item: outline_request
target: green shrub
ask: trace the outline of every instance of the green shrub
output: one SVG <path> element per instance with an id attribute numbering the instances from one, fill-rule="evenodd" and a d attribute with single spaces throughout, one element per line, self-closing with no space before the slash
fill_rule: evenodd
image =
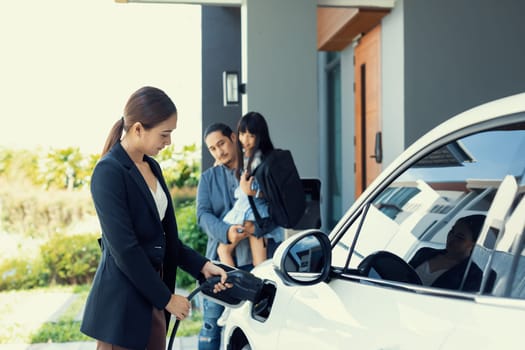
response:
<path id="1" fill-rule="evenodd" d="M 50 272 L 50 282 L 60 284 L 82 284 L 91 282 L 97 267 L 101 254 L 97 240 L 98 234 L 67 235 L 61 234 L 55 234 L 50 240 L 41 246 L 41 255 L 45 265 Z"/>
<path id="2" fill-rule="evenodd" d="M 196 212 L 196 204 L 194 199 L 178 206 L 175 210 L 177 220 L 179 237 L 181 241 L 203 255 L 205 255 L 206 250 L 207 238 L 206 234 L 200 229 L 197 223 Z M 177 287 L 189 289 L 194 285 L 195 279 L 190 275 L 178 268 L 177 275 Z"/>
<path id="3" fill-rule="evenodd" d="M 0 266 L 0 291 L 19 289 L 27 289 L 44 286 L 48 285 L 50 278 L 50 274 L 40 257 L 32 258 L 28 258 L 16 257 L 18 258 L 9 259 L 3 262 Z"/>
<path id="4" fill-rule="evenodd" d="M 35 184 L 32 180 L 38 176 L 38 164 L 39 160 L 42 156 L 41 149 L 31 150 L 22 150 L 8 149 L 4 147 L 0 147 L 0 176 L 10 182 L 24 182 L 28 181 Z"/>
<path id="5" fill-rule="evenodd" d="M 53 284 L 69 285 L 91 283 L 100 258 L 100 249 L 97 242 L 98 234 L 67 235 L 63 234 L 56 234 L 46 242 L 40 246 L 40 256 L 19 256 L 6 260 L 0 264 L 0 291 L 20 289 L 28 289 L 46 286 Z"/>
<path id="6" fill-rule="evenodd" d="M 195 201 L 197 189 L 196 187 L 183 187 L 179 188 L 174 186 L 170 191 L 170 192 L 175 209 L 176 213 L 182 207 L 186 207 L 193 204 Z"/>
<path id="7" fill-rule="evenodd" d="M 207 237 L 205 233 L 200 228 L 197 223 L 196 210 L 196 204 L 194 200 L 185 203 L 184 205 L 179 206 L 176 210 L 176 215 L 180 239 L 186 244 L 200 253 L 204 255 L 206 251 Z"/>
<path id="8" fill-rule="evenodd" d="M 171 188 L 196 187 L 200 176 L 200 148 L 194 144 L 185 146 L 180 150 L 175 150 L 174 146 L 171 145 L 165 148 L 155 157 L 163 170 L 163 174 L 167 184 Z"/>
<path id="9" fill-rule="evenodd" d="M 97 241 L 99 234 L 86 234 L 68 235 L 61 233 L 56 233 L 40 246 L 40 256 L 34 257 L 18 257 L 4 261 L 0 266 L 0 290 L 21 289 L 26 289 L 53 284 L 64 285 L 89 284 L 92 280 L 98 264 L 101 254 Z M 180 240 L 203 255 L 205 255 L 207 237 L 197 225 L 195 200 L 190 200 L 178 206 L 176 213 Z M 195 278 L 178 268 L 177 279 L 178 288 L 190 289 L 194 286 Z"/>
<path id="10" fill-rule="evenodd" d="M 74 222 L 80 222 L 86 218 L 95 214 L 89 191 L 46 191 L 35 187 L 6 182 L 0 179 L 0 222 L 4 231 L 14 234 L 22 234 L 26 236 L 44 238 L 56 232 L 61 232 Z"/>
<path id="11" fill-rule="evenodd" d="M 46 150 L 40 147 L 30 150 L 16 150 L 0 147 L 0 177 L 1 177 L 12 183 L 28 182 L 36 188 L 41 188 L 57 190 L 64 189 L 85 189 L 89 187 L 90 176 L 94 167 L 100 156 L 96 154 L 87 155 L 81 153 L 79 147 L 68 147 L 60 149 L 50 149 Z"/>
<path id="12" fill-rule="evenodd" d="M 80 321 L 70 320 L 61 320 L 55 323 L 51 322 L 45 322 L 38 331 L 30 336 L 30 343 L 45 343 L 49 342 L 56 343 L 61 343 L 75 341 L 92 341 L 91 338 L 80 332 Z"/>

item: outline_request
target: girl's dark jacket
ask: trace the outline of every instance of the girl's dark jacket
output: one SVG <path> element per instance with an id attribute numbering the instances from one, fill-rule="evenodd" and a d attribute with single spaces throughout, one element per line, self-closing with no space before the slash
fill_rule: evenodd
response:
<path id="1" fill-rule="evenodd" d="M 179 266 L 196 278 L 202 279 L 200 272 L 207 259 L 181 242 L 179 238 L 172 200 L 158 163 L 150 157 L 145 158 L 158 180 L 168 199 L 168 205 L 164 219 L 161 221 L 151 192 L 139 171 L 121 145 L 117 143 L 96 165 L 91 179 L 91 192 L 101 227 L 102 235 L 101 243 L 102 255 L 86 304 L 80 331 L 91 337 L 112 344 L 132 349 L 145 349 L 149 338 L 153 307 L 163 311 L 174 291 L 176 271 Z"/>

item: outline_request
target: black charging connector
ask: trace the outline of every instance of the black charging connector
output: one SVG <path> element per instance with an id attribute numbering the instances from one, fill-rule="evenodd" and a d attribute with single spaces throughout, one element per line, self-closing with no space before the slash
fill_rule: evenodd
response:
<path id="1" fill-rule="evenodd" d="M 226 282 L 232 284 L 231 288 L 215 293 L 213 291 L 214 285 L 220 281 L 219 277 L 213 277 L 205 281 L 202 285 L 202 293 L 227 304 L 234 305 L 238 304 L 244 301 L 256 302 L 258 299 L 263 287 L 263 281 L 251 273 L 243 270 L 238 269 L 227 272 L 228 276 Z"/>
<path id="2" fill-rule="evenodd" d="M 216 293 L 214 291 L 214 286 L 221 281 L 220 276 L 214 276 L 204 281 L 188 295 L 187 299 L 191 300 L 196 294 L 200 292 L 224 303 L 232 305 L 236 305 L 244 301 L 257 302 L 264 285 L 262 280 L 251 273 L 243 270 L 233 269 L 227 272 L 227 278 L 226 283 L 231 284 L 231 287 Z M 174 338 L 181 320 L 177 319 L 171 333 L 167 349 L 171 350 L 173 345 Z"/>

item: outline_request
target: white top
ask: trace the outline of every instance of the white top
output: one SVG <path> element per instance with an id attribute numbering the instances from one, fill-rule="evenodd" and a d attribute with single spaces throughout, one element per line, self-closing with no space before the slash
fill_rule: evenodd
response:
<path id="1" fill-rule="evenodd" d="M 432 285 L 436 279 L 448 269 L 442 269 L 431 272 L 428 260 L 420 265 L 415 269 L 422 282 L 423 285 L 428 286 Z"/>
<path id="2" fill-rule="evenodd" d="M 153 191 L 150 187 L 150 190 L 153 196 L 154 200 L 156 204 L 160 219 L 163 220 L 164 217 L 167 209 L 168 204 L 168 200 L 166 195 L 161 186 L 158 180 L 157 179 L 156 191 Z"/>

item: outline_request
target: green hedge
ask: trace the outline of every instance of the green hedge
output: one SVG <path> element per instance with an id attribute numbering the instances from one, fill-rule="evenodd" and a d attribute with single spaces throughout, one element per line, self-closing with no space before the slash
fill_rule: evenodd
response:
<path id="1" fill-rule="evenodd" d="M 0 266 L 0 291 L 16 289 L 28 289 L 45 286 L 52 284 L 59 284 L 63 285 L 88 283 L 92 281 L 100 256 L 100 250 L 96 239 L 98 234 L 67 235 L 61 234 L 56 234 L 46 243 L 41 246 L 40 255 L 35 257 L 18 257 L 6 260 Z"/>
<path id="2" fill-rule="evenodd" d="M 99 261 L 101 252 L 97 240 L 99 233 L 69 235 L 62 233 L 56 233 L 40 246 L 40 256 L 20 256 L 6 260 L 0 264 L 0 290 L 27 289 L 54 284 L 61 285 L 82 284 L 91 283 Z M 197 225 L 195 200 L 189 200 L 178 204 L 176 212 L 179 234 L 181 241 L 204 255 L 207 241 L 207 237 Z M 177 275 L 177 284 L 178 288 L 191 289 L 194 285 L 194 278 L 179 268 Z"/>
<path id="3" fill-rule="evenodd" d="M 205 255 L 206 250 L 207 238 L 206 234 L 202 232 L 197 223 L 195 200 L 191 200 L 184 203 L 179 203 L 178 207 L 175 209 L 178 227 L 179 237 L 181 241 L 203 255 Z M 191 276 L 181 269 L 178 269 L 177 274 L 177 285 L 179 288 L 190 289 L 194 286 L 195 279 Z"/>
<path id="4" fill-rule="evenodd" d="M 101 253 L 97 240 L 99 234 L 88 234 L 67 236 L 60 234 L 56 234 L 51 239 L 41 246 L 41 256 L 50 275 L 50 282 L 54 284 L 81 284 L 90 283 L 92 280 L 100 259 Z"/>
<path id="5" fill-rule="evenodd" d="M 26 258 L 19 257 L 3 261 L 0 265 L 0 291 L 20 289 L 31 289 L 31 288 L 47 286 L 49 282 L 49 272 L 40 257 L 30 259 Z"/>
<path id="6" fill-rule="evenodd" d="M 46 238 L 57 232 L 63 232 L 65 228 L 76 222 L 79 222 L 95 214 L 90 193 L 86 191 L 48 191 L 32 186 L 24 186 L 20 184 L 14 184 L 3 182 L 0 178 L 0 229 L 13 234 L 18 234 L 30 237 Z"/>
<path id="7" fill-rule="evenodd" d="M 7 149 L 0 147 L 0 230 L 16 236 L 22 243 L 14 258 L 6 257 L 0 261 L 0 290 L 30 288 L 52 284 L 66 284 L 89 283 L 92 279 L 100 257 L 100 251 L 96 240 L 101 233 L 70 235 L 75 223 L 81 223 L 94 216 L 95 212 L 88 186 L 93 167 L 98 159 L 97 155 L 82 156 L 78 149 L 70 148 L 45 152 L 41 149 L 30 151 L 25 150 L 19 151 Z M 181 240 L 204 255 L 207 237 L 197 226 L 195 210 L 195 194 L 200 174 L 200 148 L 190 145 L 177 152 L 173 147 L 167 147 L 156 157 L 161 165 L 173 199 Z M 183 288 L 189 288 L 193 283 L 193 278 L 179 270 L 178 285 Z M 73 169 L 74 182 L 72 187 L 64 185 L 64 169 Z M 44 241 L 39 254 L 22 247 L 37 247 Z"/>

